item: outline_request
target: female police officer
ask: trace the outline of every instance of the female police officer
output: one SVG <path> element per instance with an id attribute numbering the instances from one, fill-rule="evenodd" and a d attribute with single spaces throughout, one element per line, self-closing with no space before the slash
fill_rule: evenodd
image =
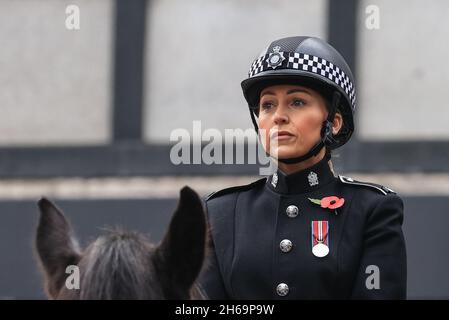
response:
<path id="1" fill-rule="evenodd" d="M 354 129 L 353 118 L 356 96 L 352 73 L 342 56 L 331 46 L 320 39 L 312 37 L 290 37 L 274 41 L 252 64 L 248 78 L 241 83 L 255 128 L 269 133 L 260 136 L 266 152 L 278 162 L 278 170 L 273 175 L 244 186 L 228 188 L 209 195 L 206 201 L 211 236 L 209 261 L 199 278 L 199 287 L 207 298 L 214 299 L 401 299 L 406 297 L 406 256 L 404 239 L 401 228 L 403 219 L 403 202 L 390 188 L 341 176 L 335 177 L 329 162 L 331 150 L 347 143 Z"/>

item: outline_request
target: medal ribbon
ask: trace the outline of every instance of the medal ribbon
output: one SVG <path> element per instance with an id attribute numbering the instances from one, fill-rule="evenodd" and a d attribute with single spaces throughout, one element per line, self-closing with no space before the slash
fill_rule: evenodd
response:
<path id="1" fill-rule="evenodd" d="M 312 221 L 312 247 L 319 243 L 322 243 L 328 246 L 328 236 L 329 226 L 328 221 Z"/>

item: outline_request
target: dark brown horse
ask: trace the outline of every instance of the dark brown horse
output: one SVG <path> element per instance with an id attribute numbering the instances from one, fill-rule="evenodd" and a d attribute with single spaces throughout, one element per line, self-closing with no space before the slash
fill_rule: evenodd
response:
<path id="1" fill-rule="evenodd" d="M 181 192 L 179 201 L 165 236 L 159 245 L 153 245 L 142 235 L 138 233 L 115 230 L 99 237 L 84 250 L 80 250 L 73 234 L 72 228 L 62 212 L 48 199 L 42 198 L 38 203 L 40 215 L 36 238 L 36 248 L 38 259 L 45 276 L 45 289 L 49 298 L 58 299 L 179 299 L 202 298 L 194 283 L 202 267 L 206 249 L 206 227 L 205 216 L 201 200 L 191 188 L 184 187 Z M 77 276 L 73 268 L 77 269 L 79 277 L 77 288 L 75 279 L 69 280 L 69 276 Z"/>

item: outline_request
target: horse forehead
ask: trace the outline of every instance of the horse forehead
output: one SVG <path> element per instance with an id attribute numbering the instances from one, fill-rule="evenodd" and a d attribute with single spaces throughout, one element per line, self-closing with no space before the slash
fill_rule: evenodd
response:
<path id="1" fill-rule="evenodd" d="M 145 299 L 163 299 L 164 295 L 162 287 L 165 280 L 165 276 L 160 274 L 155 266 L 153 256 L 158 246 L 150 242 L 140 235 L 118 233 L 120 234 L 108 234 L 99 237 L 89 244 L 84 251 L 78 264 L 80 273 L 80 290 L 76 290 L 76 296 L 63 287 L 59 296 L 63 299 L 85 299 L 120 296 L 126 291 L 130 296 L 137 297 L 141 297 Z"/>
<path id="2" fill-rule="evenodd" d="M 105 244 L 101 242 L 98 244 L 89 246 L 80 262 L 81 285 L 80 296 L 81 299 L 103 299 L 106 297 L 114 299 L 117 298 L 131 297 L 133 299 L 157 299 L 162 297 L 162 291 L 160 287 L 159 278 L 156 274 L 155 268 L 151 258 L 151 252 L 153 249 L 134 251 L 136 250 L 120 249 L 119 253 L 113 250 L 103 250 Z"/>

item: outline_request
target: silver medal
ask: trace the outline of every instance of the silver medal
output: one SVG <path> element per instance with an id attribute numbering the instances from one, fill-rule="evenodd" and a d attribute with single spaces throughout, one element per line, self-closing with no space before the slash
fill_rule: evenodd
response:
<path id="1" fill-rule="evenodd" d="M 312 221 L 312 254 L 317 257 L 321 258 L 327 256 L 329 253 L 329 248 L 328 244 L 329 238 L 329 226 L 328 221 Z"/>
<path id="2" fill-rule="evenodd" d="M 317 257 L 324 257 L 328 255 L 329 251 L 329 250 L 328 246 L 323 243 L 319 243 L 312 247 L 312 253 Z"/>

